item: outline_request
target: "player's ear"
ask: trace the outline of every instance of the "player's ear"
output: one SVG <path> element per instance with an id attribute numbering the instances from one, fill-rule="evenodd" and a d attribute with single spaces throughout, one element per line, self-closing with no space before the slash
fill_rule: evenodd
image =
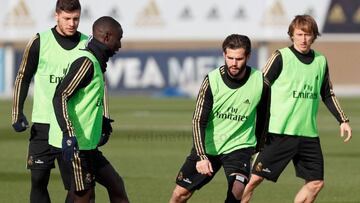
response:
<path id="1" fill-rule="evenodd" d="M 103 39 L 105 44 L 106 44 L 110 41 L 111 35 L 109 32 L 105 32 Z"/>
<path id="2" fill-rule="evenodd" d="M 247 60 L 249 60 L 251 55 L 251 53 L 249 53 L 246 57 Z"/>
<path id="3" fill-rule="evenodd" d="M 59 19 L 59 16 L 57 12 L 56 13 L 55 11 L 54 16 L 57 23 Z"/>

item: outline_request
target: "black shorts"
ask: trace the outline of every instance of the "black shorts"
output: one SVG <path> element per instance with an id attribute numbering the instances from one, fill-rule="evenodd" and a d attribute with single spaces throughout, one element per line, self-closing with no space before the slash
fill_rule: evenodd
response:
<path id="1" fill-rule="evenodd" d="M 70 169 L 70 179 L 68 179 L 70 182 L 70 191 L 81 191 L 90 189 L 95 186 L 95 177 L 100 168 L 107 166 L 106 165 L 110 164 L 108 160 L 104 157 L 101 151 L 100 152 L 97 148 L 93 150 L 80 150 L 77 159 L 76 157 L 74 161 L 70 162 L 72 163 L 64 161 L 65 165 L 71 164 Z M 63 173 L 67 176 L 68 171 L 61 171 L 62 175 Z M 68 167 L 64 167 L 65 170 L 69 169 Z"/>
<path id="2" fill-rule="evenodd" d="M 70 190 L 71 186 L 71 177 L 72 175 L 71 164 L 63 160 L 62 153 L 61 149 L 55 147 L 48 144 L 48 140 L 49 124 L 34 123 L 31 128 L 31 135 L 29 141 L 29 146 L 27 160 L 27 168 L 33 170 L 46 170 L 50 169 L 55 168 L 55 160 L 57 160 L 63 183 L 66 190 Z M 94 160 L 95 173 L 101 168 L 106 166 L 110 162 L 103 156 L 102 152 L 96 149 L 94 155 Z"/>
<path id="3" fill-rule="evenodd" d="M 194 147 L 191 151 L 190 155 L 186 158 L 185 162 L 180 170 L 176 179 L 176 184 L 180 186 L 185 188 L 190 191 L 198 190 L 199 189 L 206 184 L 211 181 L 211 180 L 222 166 L 223 166 L 228 182 L 231 180 L 231 176 L 241 174 L 242 176 L 238 178 L 244 177 L 244 180 L 238 179 L 246 184 L 248 180 L 250 172 L 250 161 L 251 157 L 256 150 L 253 148 L 249 148 L 236 150 L 228 154 L 219 155 L 215 156 L 207 155 L 208 158 L 212 165 L 213 171 L 214 171 L 212 176 L 203 175 L 197 172 L 196 168 L 197 156 Z"/>
<path id="4" fill-rule="evenodd" d="M 296 176 L 308 181 L 317 180 L 323 180 L 324 174 L 324 162 L 319 137 L 314 138 L 298 136 L 280 135 L 269 133 L 263 151 L 260 152 L 253 166 L 252 173 L 265 178 L 274 182 L 276 182 L 278 178 L 289 162 L 292 160 L 296 171 Z"/>
<path id="5" fill-rule="evenodd" d="M 28 151 L 27 162 L 27 168 L 32 170 L 33 169 L 51 169 L 55 167 L 54 161 L 58 155 L 58 151 L 55 151 L 51 150 L 51 146 L 48 143 L 49 124 L 34 123 L 31 128 Z"/>

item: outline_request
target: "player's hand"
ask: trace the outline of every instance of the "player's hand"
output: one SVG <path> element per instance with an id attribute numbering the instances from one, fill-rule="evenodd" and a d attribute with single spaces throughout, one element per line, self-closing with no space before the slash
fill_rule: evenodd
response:
<path id="1" fill-rule="evenodd" d="M 69 137 L 68 135 L 64 135 L 62 141 L 62 151 L 63 159 L 66 161 L 72 161 L 74 158 L 75 153 L 78 153 L 79 150 L 77 141 L 76 136 Z"/>
<path id="2" fill-rule="evenodd" d="M 16 132 L 22 132 L 26 130 L 29 126 L 29 124 L 25 116 L 26 115 L 19 115 L 17 121 L 11 125 L 13 126 L 13 127 Z"/>
<path id="3" fill-rule="evenodd" d="M 349 142 L 352 137 L 352 130 L 348 122 L 343 122 L 345 123 L 341 123 L 340 128 L 340 134 L 343 139 L 344 137 L 344 141 L 345 143 Z"/>
<path id="4" fill-rule="evenodd" d="M 114 120 L 103 116 L 102 131 L 100 139 L 98 145 L 98 147 L 105 145 L 107 143 L 112 132 L 112 128 L 111 123 L 115 121 Z"/>
<path id="5" fill-rule="evenodd" d="M 213 171 L 211 163 L 209 160 L 206 159 L 204 160 L 197 161 L 196 166 L 197 171 L 201 174 L 209 176 L 212 176 Z"/>

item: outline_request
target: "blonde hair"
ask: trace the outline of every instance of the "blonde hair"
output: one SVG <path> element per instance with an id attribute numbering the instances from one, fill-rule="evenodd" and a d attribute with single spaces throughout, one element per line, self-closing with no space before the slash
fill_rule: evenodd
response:
<path id="1" fill-rule="evenodd" d="M 317 24 L 313 17 L 309 15 L 296 15 L 295 17 L 289 26 L 288 30 L 288 34 L 291 40 L 293 36 L 295 28 L 301 29 L 301 30 L 305 32 L 312 33 L 314 37 L 313 40 L 314 41 L 320 35 Z"/>

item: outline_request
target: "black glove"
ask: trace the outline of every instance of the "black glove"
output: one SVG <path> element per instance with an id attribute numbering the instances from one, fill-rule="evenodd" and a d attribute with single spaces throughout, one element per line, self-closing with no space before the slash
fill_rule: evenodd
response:
<path id="1" fill-rule="evenodd" d="M 25 116 L 26 115 L 19 115 L 19 116 L 16 122 L 12 124 L 13 127 L 16 132 L 22 132 L 26 130 L 29 126 L 29 124 Z"/>
<path id="2" fill-rule="evenodd" d="M 109 137 L 112 132 L 112 128 L 111 123 L 115 121 L 114 120 L 106 117 L 104 116 L 103 115 L 102 131 L 100 139 L 98 145 L 98 147 L 105 145 L 109 139 Z"/>
<path id="3" fill-rule="evenodd" d="M 62 141 L 62 151 L 63 159 L 66 161 L 72 161 L 74 158 L 74 153 L 77 153 L 79 150 L 77 140 L 75 136 L 70 137 L 66 135 L 64 135 Z"/>

